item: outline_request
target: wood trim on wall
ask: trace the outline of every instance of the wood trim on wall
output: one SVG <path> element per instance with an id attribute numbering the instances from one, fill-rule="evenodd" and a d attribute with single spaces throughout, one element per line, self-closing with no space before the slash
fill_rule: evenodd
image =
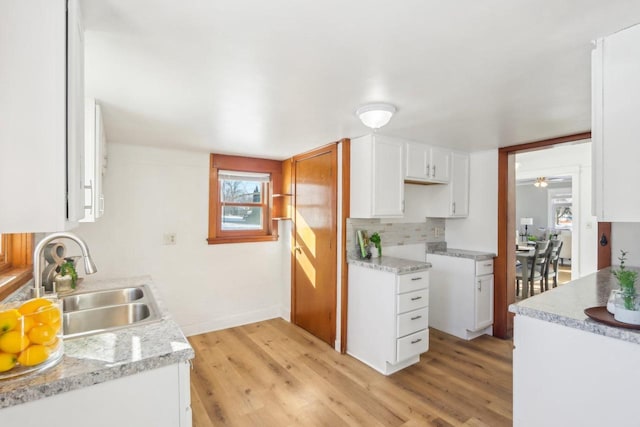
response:
<path id="1" fill-rule="evenodd" d="M 552 146 L 591 138 L 591 132 L 583 132 L 581 133 L 500 148 L 498 154 L 498 255 L 495 259 L 494 275 L 494 336 L 507 339 L 513 337 L 513 314 L 508 312 L 508 306 L 515 301 L 515 290 L 513 284 L 515 280 L 515 269 L 509 267 L 515 265 L 515 254 L 511 242 L 515 242 L 515 154 L 543 149 Z"/>
<path id="2" fill-rule="evenodd" d="M 340 352 L 346 355 L 347 343 L 347 336 L 348 330 L 347 326 L 348 304 L 348 274 L 347 249 L 345 246 L 347 239 L 346 231 L 347 225 L 347 219 L 350 215 L 350 139 L 341 139 L 342 155 L 342 218 L 340 219 L 342 226 L 341 279 L 341 305 L 340 309 L 341 323 L 341 330 L 340 334 L 341 340 Z"/>

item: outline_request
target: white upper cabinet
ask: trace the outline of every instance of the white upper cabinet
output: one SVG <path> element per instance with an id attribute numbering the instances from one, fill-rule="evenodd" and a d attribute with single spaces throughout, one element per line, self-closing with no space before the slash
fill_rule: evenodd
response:
<path id="1" fill-rule="evenodd" d="M 83 44 L 77 0 L 70 1 L 67 13 L 67 0 L 7 0 L 3 2 L 0 20 L 3 35 L 0 40 L 0 116 L 0 232 L 49 232 L 73 228 L 84 214 L 83 142 L 84 137 Z"/>
<path id="2" fill-rule="evenodd" d="M 414 142 L 405 142 L 405 149 L 406 166 L 405 171 L 405 180 L 411 182 L 440 183 L 447 183 L 449 180 L 449 159 L 450 151 L 440 148 Z"/>
<path id="3" fill-rule="evenodd" d="M 103 179 L 106 172 L 107 161 L 106 138 L 102 119 L 101 108 L 93 98 L 85 98 L 85 153 L 84 172 L 85 192 L 84 219 L 80 222 L 94 222 L 104 214 L 104 208 Z"/>
<path id="4" fill-rule="evenodd" d="M 640 222 L 640 194 L 636 191 L 629 191 L 629 184 L 634 185 L 640 181 L 640 170 L 637 166 L 640 153 L 640 121 L 637 116 L 640 109 L 640 25 L 636 25 L 602 39 L 598 39 L 592 57 L 592 125 L 594 213 L 600 221 L 625 222 Z"/>
<path id="5" fill-rule="evenodd" d="M 404 212 L 404 157 L 403 142 L 395 139 L 378 135 L 367 135 L 351 140 L 350 181 L 350 217 L 363 218 L 402 217 Z"/>
<path id="6" fill-rule="evenodd" d="M 469 187 L 470 159 L 468 153 L 456 152 L 451 151 L 448 155 L 450 175 L 450 179 L 448 185 L 429 185 L 426 189 L 428 200 L 426 217 L 441 217 L 446 218 L 467 217 L 469 213 Z"/>

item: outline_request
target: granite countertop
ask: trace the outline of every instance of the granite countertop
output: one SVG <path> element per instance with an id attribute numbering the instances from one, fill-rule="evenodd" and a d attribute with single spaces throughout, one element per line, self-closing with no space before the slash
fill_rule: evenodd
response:
<path id="1" fill-rule="evenodd" d="M 354 265 L 389 272 L 396 274 L 403 274 L 426 270 L 431 268 L 431 263 L 404 259 L 387 256 L 382 256 L 382 257 L 367 259 L 348 258 L 348 263 Z"/>
<path id="2" fill-rule="evenodd" d="M 611 290 L 620 288 L 609 267 L 596 273 L 591 274 L 548 291 L 509 306 L 509 311 L 514 313 L 594 333 L 635 343 L 640 344 L 640 331 L 618 327 L 609 326 L 591 319 L 584 313 L 584 309 L 596 306 L 605 306 Z M 640 269 L 630 268 L 639 271 Z"/>
<path id="3" fill-rule="evenodd" d="M 59 364 L 40 373 L 33 373 L 10 379 L 0 380 L 0 409 L 51 396 L 153 369 L 189 360 L 194 357 L 194 351 L 175 321 L 171 318 L 150 276 L 115 280 L 91 281 L 86 278 L 79 288 L 78 292 L 93 290 L 125 287 L 146 284 L 151 288 L 155 299 L 162 314 L 161 321 L 88 336 L 64 340 L 65 353 L 62 360 Z M 28 299 L 31 283 L 29 283 L 4 301 Z"/>
<path id="4" fill-rule="evenodd" d="M 447 248 L 442 250 L 434 249 L 436 250 L 427 250 L 427 254 L 432 254 L 464 258 L 473 259 L 477 261 L 490 260 L 497 256 L 495 253 L 476 251 L 465 250 L 461 249 Z"/>

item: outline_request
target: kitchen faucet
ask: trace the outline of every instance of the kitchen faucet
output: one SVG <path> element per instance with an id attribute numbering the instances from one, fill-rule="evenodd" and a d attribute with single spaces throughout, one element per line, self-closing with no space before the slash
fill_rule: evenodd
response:
<path id="1" fill-rule="evenodd" d="M 42 285 L 42 264 L 41 259 L 44 248 L 53 240 L 61 238 L 67 238 L 76 242 L 80 247 L 84 261 L 84 267 L 86 274 L 93 274 L 97 272 L 97 269 L 90 255 L 89 250 L 86 244 L 81 238 L 74 234 L 69 232 L 57 232 L 46 236 L 37 244 L 34 251 L 33 268 L 33 277 L 34 281 L 33 296 L 34 298 L 38 298 L 44 294 L 44 289 Z"/>

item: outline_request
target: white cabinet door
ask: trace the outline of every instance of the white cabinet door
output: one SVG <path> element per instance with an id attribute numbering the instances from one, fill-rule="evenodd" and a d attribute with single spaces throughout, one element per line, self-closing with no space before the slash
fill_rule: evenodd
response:
<path id="1" fill-rule="evenodd" d="M 640 154 L 640 122 L 637 118 L 640 107 L 640 24 L 596 41 L 597 45 L 592 58 L 592 85 L 593 121 L 592 126 L 594 178 L 594 212 L 600 221 L 633 222 L 640 222 L 640 194 L 636 191 L 628 191 L 628 184 L 640 181 L 640 170 L 637 166 L 637 159 Z"/>
<path id="2" fill-rule="evenodd" d="M 493 304 L 494 282 L 494 275 L 486 275 L 484 276 L 477 276 L 476 280 L 474 298 L 474 320 L 473 331 L 477 331 L 493 324 Z"/>
<path id="3" fill-rule="evenodd" d="M 93 426 L 95 427 L 128 426 L 181 427 L 192 427 L 189 387 L 189 362 L 180 363 L 157 368 L 68 392 L 63 392 L 50 397 L 25 403 L 0 410 L 2 425 L 20 425 L 29 426 L 46 425 L 45 418 L 52 425 L 63 425 L 67 427 Z"/>
<path id="4" fill-rule="evenodd" d="M 436 147 L 431 147 L 430 152 L 430 162 L 427 169 L 430 174 L 430 178 L 431 182 L 436 182 L 445 183 L 449 182 L 449 165 L 451 152 L 442 148 Z"/>
<path id="5" fill-rule="evenodd" d="M 426 181 L 430 178 L 427 173 L 427 164 L 429 163 L 430 151 L 429 146 L 422 144 L 411 142 L 407 142 L 405 146 L 406 169 L 405 170 L 405 180 Z"/>
<path id="6" fill-rule="evenodd" d="M 0 94 L 0 180 L 0 232 L 50 232 L 73 228 L 82 216 L 84 187 L 82 169 L 83 114 L 82 99 L 83 75 L 82 40 L 77 13 L 77 1 L 70 2 L 67 14 L 67 0 L 6 0 L 3 4 L 0 16 L 0 28 L 11 37 L 0 37 Z M 68 30 L 68 51 L 66 36 Z"/>
<path id="7" fill-rule="evenodd" d="M 398 140 L 377 135 L 368 135 L 351 140 L 350 202 L 351 208 L 350 217 L 358 218 L 402 217 L 404 209 L 404 172 L 403 161 L 404 143 Z"/>
<path id="8" fill-rule="evenodd" d="M 406 142 L 405 147 L 405 180 L 411 182 L 440 183 L 446 183 L 450 180 L 449 161 L 450 151 L 442 148 L 414 142 Z"/>
<path id="9" fill-rule="evenodd" d="M 385 137 L 375 136 L 373 148 L 373 216 L 379 217 L 396 216 L 402 216 L 404 213 L 404 196 L 403 169 L 403 146 L 402 142 Z"/>
<path id="10" fill-rule="evenodd" d="M 469 171 L 470 163 L 468 154 L 459 152 L 451 152 L 449 156 L 450 167 L 451 173 L 449 183 L 445 185 L 432 185 L 427 187 L 424 192 L 428 200 L 427 209 L 425 213 L 427 217 L 446 218 L 467 217 L 469 212 Z"/>
<path id="11" fill-rule="evenodd" d="M 104 197 L 102 187 L 103 179 L 106 167 L 106 141 L 100 105 L 96 103 L 94 98 L 85 98 L 85 161 L 84 165 L 85 185 L 85 190 L 84 219 L 80 222 L 94 222 L 102 216 L 104 212 Z"/>
<path id="12" fill-rule="evenodd" d="M 453 153 L 451 156 L 452 175 L 450 183 L 450 195 L 451 199 L 450 212 L 450 216 L 455 217 L 466 217 L 469 213 L 469 178 L 470 174 L 469 167 L 469 154 Z"/>

